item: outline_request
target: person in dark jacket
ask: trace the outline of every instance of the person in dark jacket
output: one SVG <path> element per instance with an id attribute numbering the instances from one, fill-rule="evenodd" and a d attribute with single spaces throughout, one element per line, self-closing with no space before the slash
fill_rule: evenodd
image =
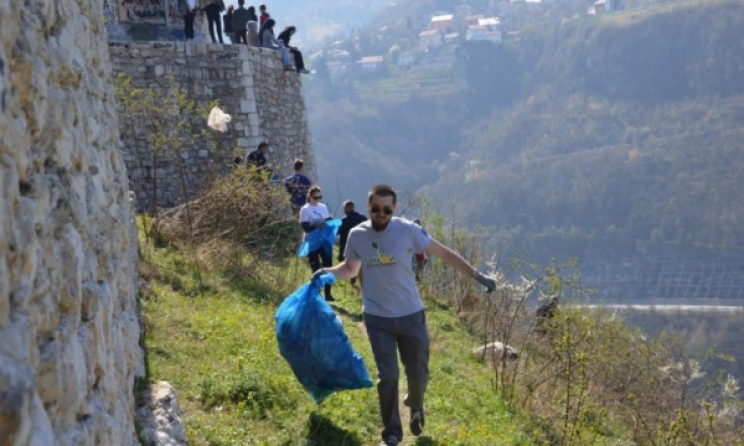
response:
<path id="1" fill-rule="evenodd" d="M 244 8 L 245 0 L 238 0 L 238 8 L 233 12 L 232 17 L 232 29 L 235 34 L 237 39 L 236 43 L 242 43 L 247 44 L 246 37 L 247 23 L 250 19 L 250 14 L 248 10 Z"/>
<path id="2" fill-rule="evenodd" d="M 222 22 L 220 16 L 220 6 L 217 0 L 212 0 L 204 9 L 207 17 L 210 35 L 213 43 L 223 43 L 222 30 Z M 215 26 L 216 28 L 216 37 L 215 34 Z"/>
<path id="3" fill-rule="evenodd" d="M 231 43 L 236 43 L 236 37 L 235 37 L 232 25 L 233 13 L 234 8 L 233 5 L 229 5 L 226 13 L 222 16 L 223 22 L 223 28 L 224 32 L 228 37 Z"/>
<path id="4" fill-rule="evenodd" d="M 247 10 L 248 10 L 249 16 L 249 21 L 256 21 L 256 23 L 259 19 L 257 15 L 256 14 L 255 8 L 254 6 L 250 6 Z"/>
<path id="5" fill-rule="evenodd" d="M 347 240 L 350 231 L 359 224 L 367 220 L 365 216 L 355 211 L 355 203 L 351 200 L 346 200 L 344 203 L 344 212 L 346 216 L 341 219 L 342 223 L 339 229 L 339 248 L 338 261 L 341 262 L 345 259 L 345 253 L 344 255 Z"/>
<path id="6" fill-rule="evenodd" d="M 269 150 L 270 145 L 266 142 L 261 142 L 258 147 L 255 151 L 250 153 L 247 159 L 247 168 L 254 168 L 258 172 L 268 171 L 271 176 L 271 170 L 268 166 L 266 155 Z"/>
<path id="7" fill-rule="evenodd" d="M 190 40 L 194 39 L 194 24 L 196 11 L 197 7 L 196 0 L 186 0 L 186 11 L 184 17 L 184 32 L 186 40 Z"/>
<path id="8" fill-rule="evenodd" d="M 296 30 L 296 26 L 287 26 L 279 35 L 277 38 L 293 56 L 296 70 L 300 73 L 305 74 L 311 73 L 305 68 L 302 54 L 298 48 L 290 46 L 290 41 L 291 37 L 295 34 Z"/>

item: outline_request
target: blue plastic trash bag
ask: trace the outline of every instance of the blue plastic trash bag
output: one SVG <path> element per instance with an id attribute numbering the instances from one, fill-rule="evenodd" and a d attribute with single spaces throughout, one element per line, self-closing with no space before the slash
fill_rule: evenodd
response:
<path id="1" fill-rule="evenodd" d="M 277 339 L 281 355 L 287 360 L 297 378 L 318 405 L 334 392 L 338 391 L 372 387 L 373 383 L 361 357 L 352 347 L 342 327 L 341 322 L 321 295 L 320 290 L 326 283 L 331 284 L 336 280 L 332 274 L 328 274 L 306 283 L 283 301 L 275 315 Z"/>
<path id="2" fill-rule="evenodd" d="M 333 247 L 336 236 L 341 225 L 341 219 L 333 219 L 326 221 L 325 227 L 324 227 L 305 234 L 304 239 L 298 250 L 297 257 L 305 257 L 310 253 L 315 251 L 322 247 L 323 247 L 328 255 L 332 257 Z"/>

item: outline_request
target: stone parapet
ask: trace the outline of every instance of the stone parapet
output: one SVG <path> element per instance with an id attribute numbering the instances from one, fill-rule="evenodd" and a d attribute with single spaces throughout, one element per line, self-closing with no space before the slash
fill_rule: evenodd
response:
<path id="1" fill-rule="evenodd" d="M 146 206 L 155 174 L 158 182 L 158 205 L 165 207 L 173 206 L 186 199 L 213 174 L 227 171 L 235 155 L 247 155 L 263 141 L 269 142 L 273 149 L 267 158 L 280 179 L 291 174 L 294 158 L 303 158 L 306 163 L 306 173 L 315 178 L 315 167 L 300 75 L 294 71 L 284 72 L 278 53 L 265 49 L 238 45 L 204 44 L 186 42 L 108 42 L 115 75 L 121 73 L 131 78 L 134 87 L 168 91 L 176 86 L 203 107 L 217 100 L 221 109 L 233 117 L 226 133 L 215 132 L 207 127 L 205 117 L 193 115 L 190 120 L 195 137 L 189 147 L 179 152 L 180 162 L 173 156 L 164 156 L 155 166 L 147 154 L 150 146 L 147 140 L 147 128 L 135 129 L 122 117 L 122 152 L 128 168 L 130 179 L 141 206 Z M 181 178 L 186 181 L 186 198 Z"/>

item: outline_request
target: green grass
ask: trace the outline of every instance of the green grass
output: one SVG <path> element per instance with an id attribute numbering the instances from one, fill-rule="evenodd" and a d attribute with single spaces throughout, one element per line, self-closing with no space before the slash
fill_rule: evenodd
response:
<path id="1" fill-rule="evenodd" d="M 379 418 L 375 388 L 336 393 L 319 406 L 315 405 L 298 382 L 279 352 L 275 336 L 273 315 L 283 296 L 277 295 L 278 283 L 292 289 L 308 278 L 309 269 L 305 263 L 291 260 L 284 266 L 262 264 L 258 281 L 249 277 L 212 271 L 204 267 L 197 269 L 186 254 L 174 248 L 146 248 L 141 265 L 143 276 L 149 280 L 151 291 L 143 294 L 143 300 L 150 379 L 168 381 L 176 387 L 189 441 L 191 445 L 377 445 L 379 441 Z M 492 388 L 493 373 L 468 355 L 470 348 L 478 342 L 465 334 L 453 313 L 440 305 L 428 304 L 428 322 L 432 343 L 431 378 L 427 398 L 427 423 L 424 435 L 416 439 L 406 432 L 405 445 L 514 445 L 533 444 L 521 430 L 522 421 L 506 409 Z M 354 347 L 365 360 L 372 377 L 376 374 L 371 352 L 361 322 L 360 296 L 347 282 L 334 287 L 335 308 Z M 401 379 L 401 395 L 405 395 L 405 381 Z"/>

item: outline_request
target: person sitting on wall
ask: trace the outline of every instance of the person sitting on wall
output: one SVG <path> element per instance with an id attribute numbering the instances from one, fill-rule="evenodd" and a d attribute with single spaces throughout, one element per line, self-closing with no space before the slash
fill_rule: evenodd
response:
<path id="1" fill-rule="evenodd" d="M 291 37 L 295 34 L 296 30 L 296 26 L 287 26 L 279 35 L 277 38 L 294 57 L 295 67 L 298 72 L 302 74 L 308 74 L 311 72 L 305 68 L 302 53 L 295 47 L 289 45 Z"/>
<path id="2" fill-rule="evenodd" d="M 273 29 L 275 25 L 275 20 L 269 18 L 261 27 L 259 34 L 259 40 L 262 44 L 262 47 L 275 51 L 280 52 L 285 71 L 290 70 L 294 71 L 295 69 L 291 65 L 289 59 L 289 52 L 282 42 L 275 37 Z"/>

